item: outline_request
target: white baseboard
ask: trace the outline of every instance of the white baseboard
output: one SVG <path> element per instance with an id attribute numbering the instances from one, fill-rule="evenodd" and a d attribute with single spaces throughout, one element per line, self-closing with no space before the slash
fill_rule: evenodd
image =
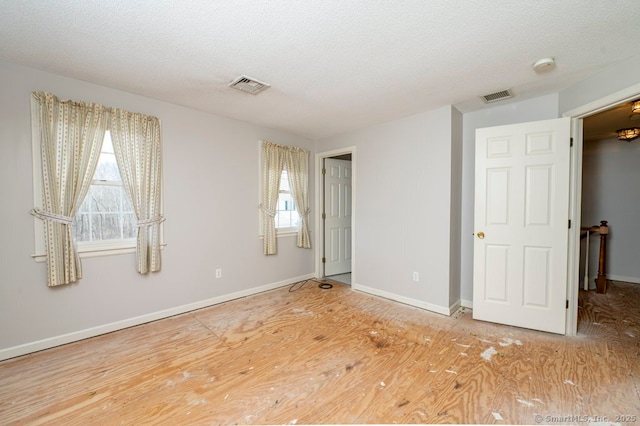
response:
<path id="1" fill-rule="evenodd" d="M 608 280 L 617 281 L 627 282 L 631 283 L 640 284 L 640 278 L 635 277 L 631 277 L 615 275 L 609 275 L 608 273 L 607 278 Z"/>
<path id="2" fill-rule="evenodd" d="M 449 316 L 456 310 L 451 310 L 457 305 L 455 304 L 451 307 L 446 307 L 429 303 L 415 299 L 403 296 L 377 289 L 357 284 L 352 284 L 352 289 L 358 291 L 370 294 L 398 302 L 444 315 Z"/>
<path id="3" fill-rule="evenodd" d="M 640 278 L 615 275 L 607 274 L 606 276 L 607 280 L 627 282 L 636 284 L 640 284 Z M 588 281 L 590 289 L 595 289 L 596 285 L 597 275 L 589 277 Z M 580 282 L 580 288 L 582 289 L 584 284 L 582 280 Z"/>
<path id="4" fill-rule="evenodd" d="M 449 312 L 448 316 L 450 316 L 452 315 L 461 308 L 461 300 L 459 299 L 449 307 Z"/>
<path id="5" fill-rule="evenodd" d="M 127 319 L 106 324 L 74 332 L 48 338 L 0 350 L 0 361 L 19 356 L 43 350 L 92 337 L 131 327 L 185 313 L 217 304 L 271 290 L 315 277 L 314 272 L 305 275 L 265 285 L 200 301 Z"/>
<path id="6" fill-rule="evenodd" d="M 473 301 L 469 300 L 461 299 L 460 303 L 462 307 L 466 308 L 473 309 Z"/>

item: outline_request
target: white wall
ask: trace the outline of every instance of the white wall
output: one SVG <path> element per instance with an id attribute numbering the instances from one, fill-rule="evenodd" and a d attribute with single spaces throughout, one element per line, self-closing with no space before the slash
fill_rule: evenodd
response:
<path id="1" fill-rule="evenodd" d="M 604 98 L 608 98 L 612 102 L 618 101 L 622 99 L 611 99 L 609 95 L 617 95 L 624 91 L 628 97 L 631 89 L 640 95 L 640 55 L 639 55 L 606 67 L 578 83 L 561 91 L 559 95 L 559 110 L 561 114 L 596 102 L 601 106 L 599 101 Z M 638 272 L 623 272 L 630 269 L 617 263 L 624 259 L 627 253 L 617 256 L 616 264 L 608 266 L 610 278 L 619 278 L 627 280 L 632 280 L 638 277 Z M 594 203 L 583 198 L 582 206 L 590 212 L 583 211 L 582 225 L 596 225 L 602 218 L 597 218 L 598 212 L 591 211 L 591 209 L 600 210 Z M 590 150 L 589 156 L 583 155 L 583 160 L 592 163 L 596 161 L 593 156 L 597 150 L 601 150 L 600 142 L 590 148 L 587 143 L 583 145 L 583 150 Z M 595 237 L 591 237 L 591 255 L 596 257 L 599 246 L 599 240 Z M 626 198 L 621 209 L 633 209 L 637 207 L 633 200 Z M 590 263 L 590 275 L 597 273 L 597 262 L 594 257 Z M 601 160 L 607 163 L 612 157 L 611 152 L 607 152 Z M 617 275 L 611 272 L 612 267 L 620 273 L 632 273 L 632 275 Z M 628 244 L 617 241 L 617 251 Z M 580 264 L 580 286 L 582 286 L 583 264 Z M 619 223 L 614 226 L 620 233 L 621 226 L 626 226 Z M 609 262 L 613 261 L 611 249 L 609 249 Z M 594 176 L 583 176 L 588 180 L 593 180 Z M 620 219 L 625 223 L 624 213 Z M 583 191 L 583 196 L 590 197 Z M 606 177 L 603 179 L 608 180 L 613 177 Z M 619 218 L 618 213 L 613 216 Z M 613 195 L 608 193 L 607 198 Z M 636 249 L 636 262 L 638 257 Z M 623 261 L 626 266 L 628 261 Z M 614 231 L 612 222 L 612 234 Z M 611 238 L 617 238 L 611 234 Z M 587 167 L 592 168 L 593 164 Z M 585 169 L 583 164 L 583 174 Z"/>
<path id="2" fill-rule="evenodd" d="M 173 312 L 180 307 L 197 305 L 287 282 L 313 272 L 313 251 L 295 248 L 295 237 L 278 239 L 279 255 L 270 257 L 262 255 L 262 242 L 258 236 L 258 139 L 268 139 L 278 143 L 301 146 L 313 151 L 313 141 L 171 104 L 7 63 L 0 62 L 0 197 L 0 227 L 2 238 L 0 249 L 0 358 L 91 334 L 91 330 L 98 331 L 148 318 L 159 312 Z M 77 284 L 48 289 L 45 279 L 45 264 L 32 261 L 34 249 L 34 223 L 29 211 L 33 206 L 30 95 L 35 90 L 52 92 L 61 98 L 88 101 L 158 116 L 162 122 L 164 153 L 164 182 L 165 238 L 168 245 L 163 252 L 162 272 L 146 276 L 137 275 L 134 254 L 82 259 L 84 278 Z M 223 268 L 223 279 L 214 279 L 211 268 Z M 312 169 L 310 192 L 314 189 Z"/>
<path id="3" fill-rule="evenodd" d="M 155 100 L 3 62 L 0 62 L 0 200 L 0 227 L 3 243 L 0 249 L 0 356 L 27 350 L 36 343 L 72 340 L 87 330 L 102 330 L 110 324 L 127 324 L 161 313 L 243 294 L 313 273 L 313 252 L 295 248 L 293 238 L 279 239 L 279 256 L 265 258 L 261 253 L 261 242 L 257 237 L 258 169 L 258 138 L 314 149 L 313 141 Z M 460 114 L 449 106 L 316 142 L 316 152 L 357 145 L 356 246 L 357 279 L 362 286 L 443 312 L 456 304 L 458 296 L 465 302 L 472 301 L 475 128 L 554 118 L 564 112 L 640 82 L 640 56 L 606 68 L 587 79 L 559 93 L 464 114 L 460 138 Z M 147 277 L 135 273 L 134 254 L 83 259 L 84 278 L 77 284 L 55 288 L 45 287 L 45 266 L 30 259 L 34 250 L 33 219 L 28 213 L 33 206 L 29 93 L 35 90 L 50 91 L 62 98 L 90 101 L 158 116 L 163 121 L 166 236 L 168 245 L 163 254 L 163 271 Z M 211 277 L 210 268 L 223 268 L 223 278 L 218 280 Z M 412 271 L 420 272 L 420 283 L 412 281 Z"/>
<path id="4" fill-rule="evenodd" d="M 455 261 L 458 250 L 451 236 L 459 225 L 459 212 L 451 210 L 458 202 L 455 175 L 460 169 L 451 165 L 460 162 L 452 145 L 455 127 L 460 125 L 460 114 L 449 105 L 436 110 L 426 112 L 316 142 L 316 152 L 329 151 L 356 145 L 356 153 L 353 160 L 356 166 L 355 221 L 355 245 L 356 256 L 354 268 L 357 281 L 353 287 L 445 313 L 458 301 L 451 299 L 459 285 L 450 267 L 450 262 Z M 414 271 L 419 273 L 420 281 L 414 282 L 412 276 Z"/>
<path id="5" fill-rule="evenodd" d="M 640 54 L 621 62 L 610 65 L 595 73 L 591 76 L 572 86 L 560 91 L 559 96 L 559 113 L 563 113 L 585 105 L 592 101 L 603 98 L 611 94 L 635 85 L 640 84 Z"/>
<path id="6" fill-rule="evenodd" d="M 450 268 L 451 284 L 449 290 L 449 300 L 457 302 L 461 300 L 461 259 L 460 255 L 461 251 L 462 197 L 463 153 L 463 114 L 453 107 L 452 111 L 451 132 L 451 208 L 450 206 L 451 218 L 450 251 Z"/>
<path id="7" fill-rule="evenodd" d="M 475 129 L 485 127 L 548 119 L 560 117 L 562 113 L 585 105 L 619 91 L 640 83 L 640 55 L 622 62 L 614 64 L 596 72 L 591 76 L 576 84 L 557 93 L 528 100 L 491 107 L 465 114 L 463 120 L 463 162 L 461 248 L 461 297 L 463 304 L 470 305 L 473 298 L 473 226 L 475 142 Z"/>
<path id="8" fill-rule="evenodd" d="M 461 269 L 461 292 L 460 296 L 464 306 L 471 306 L 473 298 L 473 242 L 475 166 L 475 130 L 480 128 L 556 118 L 558 117 L 558 94 L 552 94 L 528 100 L 486 108 L 478 111 L 464 114 L 463 121 L 462 188 L 461 249 L 460 255 Z"/>
<path id="9" fill-rule="evenodd" d="M 640 227 L 638 222 L 640 209 L 640 139 L 629 143 L 620 141 L 615 138 L 584 142 L 583 152 L 582 226 L 598 225 L 602 219 L 609 221 L 609 233 L 607 243 L 607 278 L 640 283 Z M 593 279 L 597 275 L 598 265 L 599 233 L 591 237 L 589 274 Z M 589 285 L 594 286 L 592 278 Z"/>

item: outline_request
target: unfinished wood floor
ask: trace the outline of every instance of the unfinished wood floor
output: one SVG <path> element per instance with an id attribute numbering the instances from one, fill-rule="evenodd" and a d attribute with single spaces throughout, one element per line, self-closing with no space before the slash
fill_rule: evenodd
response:
<path id="1" fill-rule="evenodd" d="M 412 423 L 577 423 L 584 418 L 552 418 L 547 416 L 601 416 L 603 421 L 634 424 L 634 416 L 640 416 L 640 285 L 613 282 L 607 294 L 581 293 L 579 337 L 570 338 L 475 321 L 466 309 L 449 318 L 357 292 L 340 285 L 324 291 L 311 282 L 295 293 L 283 288 L 163 320 L 6 361 L 0 363 L 0 424 L 62 424 L 67 425 L 138 424 L 225 424 Z"/>

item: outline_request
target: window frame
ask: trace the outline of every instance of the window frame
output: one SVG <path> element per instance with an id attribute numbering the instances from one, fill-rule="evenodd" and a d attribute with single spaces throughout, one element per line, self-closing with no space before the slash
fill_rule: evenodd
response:
<path id="1" fill-rule="evenodd" d="M 262 161 L 262 141 L 258 141 L 258 169 L 259 173 L 258 186 L 258 206 L 263 202 L 262 197 L 263 174 Z M 278 228 L 276 222 L 276 238 L 285 237 L 297 237 L 299 231 L 299 227 L 295 226 L 294 227 Z M 258 209 L 258 219 L 259 229 L 258 234 L 260 239 L 264 239 L 263 219 L 263 215 L 261 209 Z M 278 194 L 283 193 L 281 189 Z M 291 193 L 291 190 L 286 192 Z"/>
<path id="2" fill-rule="evenodd" d="M 42 206 L 43 200 L 41 147 L 40 128 L 38 116 L 39 106 L 37 101 L 31 96 L 32 152 L 33 176 L 33 197 L 34 206 Z M 131 238 L 129 239 L 119 239 L 85 242 L 76 242 L 76 249 L 80 258 L 97 257 L 101 256 L 132 253 L 136 253 L 137 238 Z M 38 218 L 34 217 L 34 252 L 31 257 L 37 262 L 46 262 L 47 258 L 45 243 L 45 230 L 44 221 Z M 162 250 L 166 245 L 164 238 L 164 223 L 160 223 L 159 227 L 160 235 L 160 246 Z M 164 212 L 164 185 L 161 181 L 160 194 L 161 216 Z M 96 182 L 92 178 L 92 185 Z"/>
<path id="3" fill-rule="evenodd" d="M 75 240 L 78 251 L 82 248 L 91 247 L 95 249 L 97 247 L 104 246 L 108 242 L 112 242 L 116 245 L 128 246 L 132 243 L 137 244 L 135 236 L 130 238 L 126 238 L 84 241 Z M 121 178 L 119 180 L 97 179 L 95 178 L 98 171 L 97 168 L 91 183 L 91 187 L 98 186 L 102 186 L 115 188 L 119 188 L 124 192 L 124 196 L 128 197 Z M 103 142 L 103 149 L 101 149 L 100 156 L 104 154 L 112 154 L 112 153 L 104 150 L 104 143 L 107 139 L 107 136 L 110 140 L 110 130 L 106 130 Z M 74 219 L 74 226 L 75 224 L 75 220 L 79 215 L 84 213 L 89 215 L 89 225 L 92 221 L 91 216 L 95 216 L 96 212 L 86 212 L 78 211 Z M 108 212 L 108 214 L 120 214 L 122 219 L 123 210 L 116 212 Z M 86 196 L 89 197 L 91 189 L 90 189 Z M 130 213 L 135 214 L 132 209 Z M 85 197 L 83 203 L 87 201 Z M 132 200 L 128 200 L 130 205 L 131 201 Z M 90 234 L 91 232 L 91 224 L 90 226 Z M 120 173 L 119 168 L 118 169 L 118 173 Z M 100 159 L 98 163 L 100 164 Z"/>
<path id="4" fill-rule="evenodd" d="M 277 226 L 277 219 L 276 221 L 276 234 L 278 234 L 279 229 L 281 234 L 287 234 L 292 233 L 297 235 L 300 226 L 280 227 Z M 295 200 L 293 200 L 293 195 L 291 189 L 287 190 L 279 189 L 279 197 L 283 194 L 289 194 L 295 206 Z M 278 213 L 278 212 L 285 211 L 295 211 L 299 221 L 299 215 L 296 208 L 293 210 L 276 210 L 276 218 Z M 288 173 L 285 166 L 281 174 L 281 182 L 284 174 L 287 173 L 287 180 L 288 178 Z"/>

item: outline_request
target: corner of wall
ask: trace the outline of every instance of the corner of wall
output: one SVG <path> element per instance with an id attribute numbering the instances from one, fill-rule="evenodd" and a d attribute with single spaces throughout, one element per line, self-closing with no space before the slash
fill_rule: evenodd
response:
<path id="1" fill-rule="evenodd" d="M 354 290 L 373 295 L 422 309 L 443 315 L 449 316 L 459 308 L 459 301 L 449 306 L 443 306 L 408 297 L 376 288 L 365 286 L 354 283 L 351 288 Z"/>
<path id="2" fill-rule="evenodd" d="M 452 219 L 450 223 L 450 246 L 449 293 L 449 302 L 459 300 L 461 292 L 461 238 L 462 216 L 462 185 L 463 163 L 463 114 L 453 106 L 451 109 L 451 187 L 450 210 Z"/>

